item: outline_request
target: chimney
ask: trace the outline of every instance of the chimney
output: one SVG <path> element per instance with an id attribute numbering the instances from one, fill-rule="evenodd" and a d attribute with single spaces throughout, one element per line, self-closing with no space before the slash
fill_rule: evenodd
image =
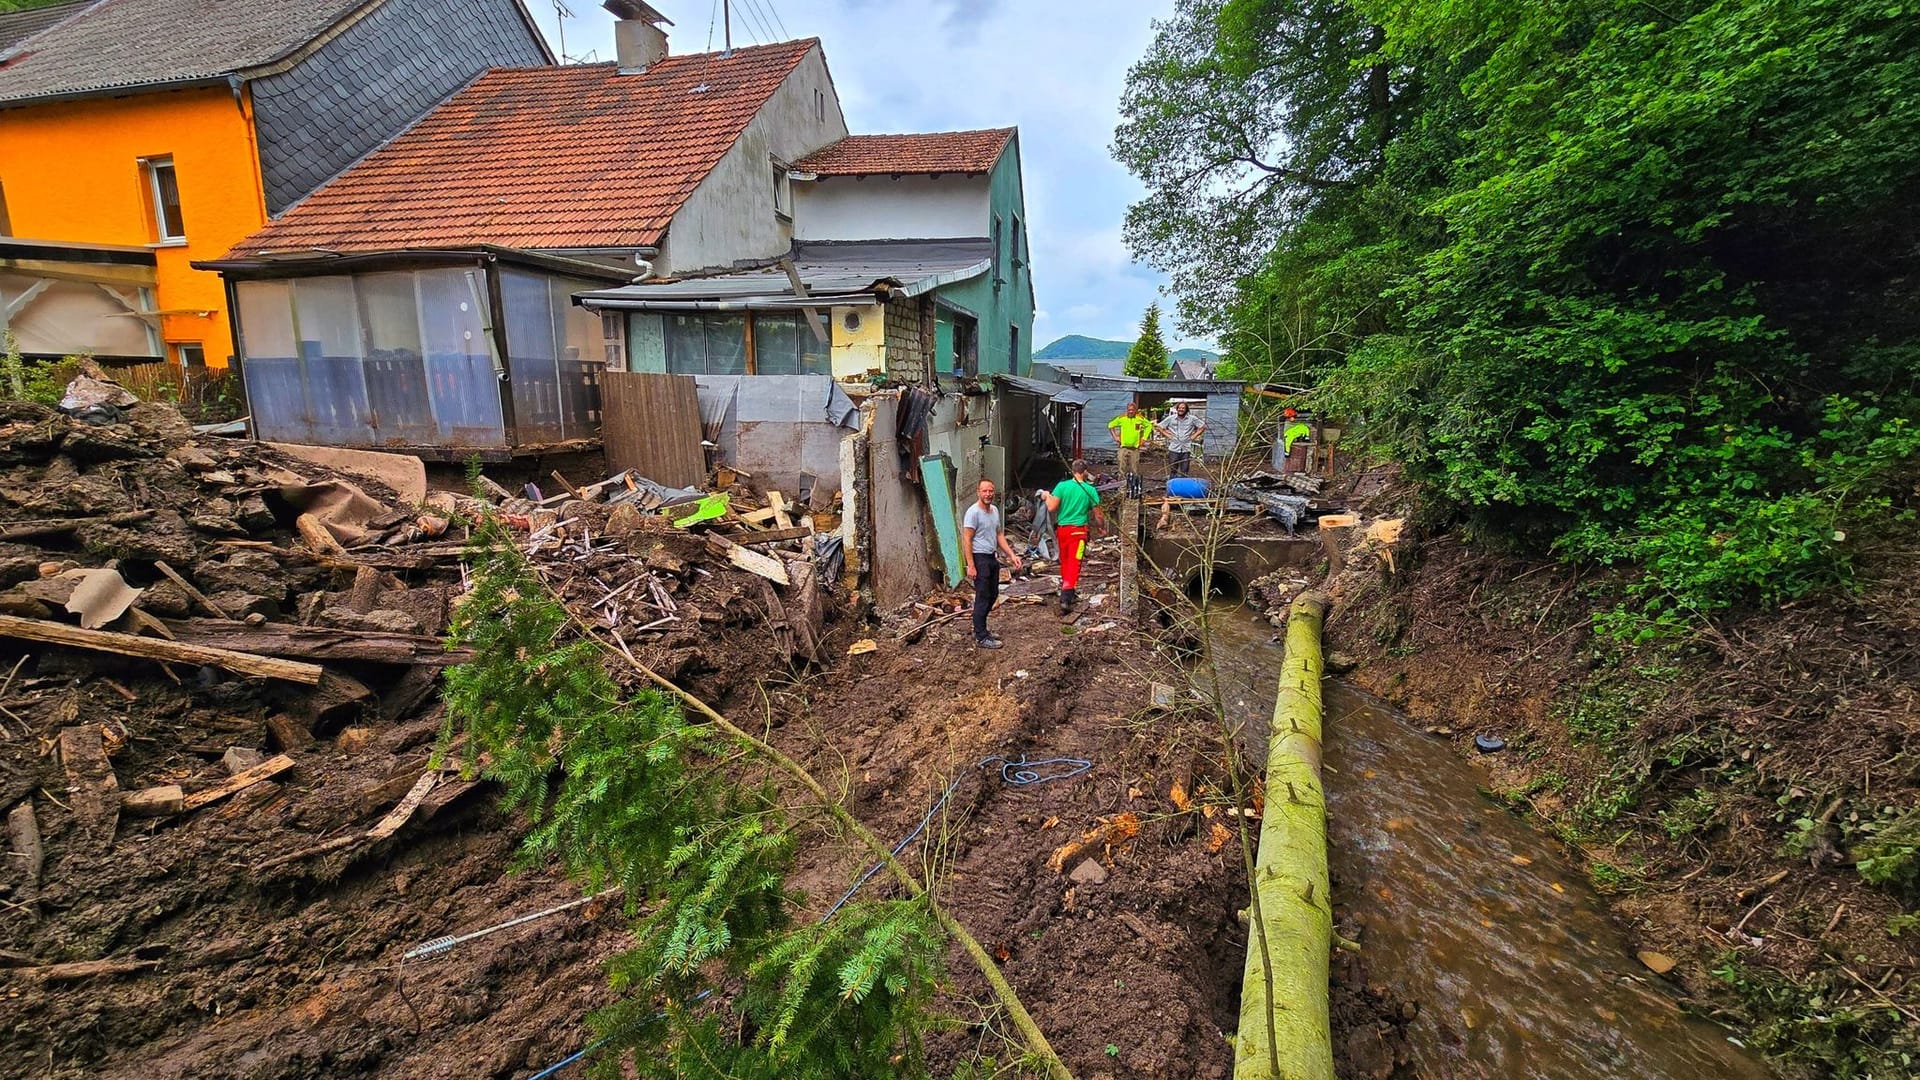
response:
<path id="1" fill-rule="evenodd" d="M 634 74 L 643 72 L 668 55 L 667 35 L 660 25 L 673 26 L 670 20 L 642 0 L 605 0 L 603 7 L 615 16 L 615 43 L 619 74 Z"/>

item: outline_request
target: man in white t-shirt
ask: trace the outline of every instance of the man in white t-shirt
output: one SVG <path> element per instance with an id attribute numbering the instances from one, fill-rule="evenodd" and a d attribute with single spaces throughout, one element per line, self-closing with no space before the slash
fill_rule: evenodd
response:
<path id="1" fill-rule="evenodd" d="M 992 480 L 982 480 L 978 486 L 978 500 L 967 507 L 962 519 L 963 549 L 966 555 L 966 576 L 975 583 L 972 617 L 975 642 L 979 648 L 998 649 L 1003 645 L 987 628 L 988 615 L 998 598 L 1000 556 L 1003 552 L 1010 568 L 1017 570 L 1023 566 L 1022 558 L 1012 550 L 1004 532 L 1002 512 L 994 503 L 996 489 Z"/>
<path id="2" fill-rule="evenodd" d="M 1158 432 L 1168 440 L 1169 465 L 1169 478 L 1190 476 L 1193 451 L 1202 438 L 1206 428 L 1204 420 L 1190 415 L 1190 405 L 1184 401 L 1175 404 L 1173 413 L 1157 423 Z"/>

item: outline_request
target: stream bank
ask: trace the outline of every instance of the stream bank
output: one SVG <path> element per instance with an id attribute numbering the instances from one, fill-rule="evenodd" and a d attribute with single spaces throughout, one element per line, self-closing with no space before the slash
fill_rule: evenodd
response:
<path id="1" fill-rule="evenodd" d="M 1920 934 L 1913 921 L 1920 868 L 1914 818 L 1920 803 L 1920 762 L 1911 749 L 1920 721 L 1920 549 L 1869 552 L 1860 591 L 1702 623 L 1685 635 L 1633 645 L 1593 631 L 1593 616 L 1620 603 L 1627 582 L 1617 577 L 1479 550 L 1454 534 L 1438 533 L 1405 545 L 1395 574 L 1347 579 L 1328 627 L 1329 645 L 1359 665 L 1350 680 L 1386 701 L 1473 766 L 1486 790 L 1558 841 L 1626 928 L 1634 951 L 1651 952 L 1695 1008 L 1738 1029 L 1786 1075 L 1908 1077 L 1920 1055 Z M 1360 477 L 1361 501 L 1380 514 L 1411 510 L 1390 474 Z M 1869 882 L 1861 863 L 1878 854 L 1897 876 Z M 1505 748 L 1483 755 L 1473 744 L 1481 734 L 1500 739 Z"/>

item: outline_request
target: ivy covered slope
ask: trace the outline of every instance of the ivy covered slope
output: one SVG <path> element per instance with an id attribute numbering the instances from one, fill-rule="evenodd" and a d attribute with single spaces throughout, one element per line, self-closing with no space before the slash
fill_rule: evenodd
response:
<path id="1" fill-rule="evenodd" d="M 1131 77 L 1113 150 L 1150 188 L 1127 222 L 1135 253 L 1173 273 L 1185 328 L 1219 333 L 1239 374 L 1312 380 L 1455 515 L 1528 548 L 1645 570 L 1615 625 L 1636 634 L 1675 628 L 1719 609 L 1777 602 L 1848 584 L 1876 548 L 1913 530 L 1920 391 L 1920 10 L 1889 0 L 1571 0 L 1567 3 L 1183 0 Z"/>

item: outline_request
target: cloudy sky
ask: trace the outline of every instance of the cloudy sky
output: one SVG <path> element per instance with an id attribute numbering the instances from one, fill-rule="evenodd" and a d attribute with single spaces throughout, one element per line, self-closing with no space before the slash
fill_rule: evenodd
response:
<path id="1" fill-rule="evenodd" d="M 1151 39 L 1151 20 L 1171 14 L 1171 0 L 732 0 L 735 44 L 820 36 L 851 131 L 862 133 L 951 130 L 1016 125 L 1020 127 L 1038 302 L 1034 339 L 1044 344 L 1070 332 L 1130 341 L 1145 306 L 1157 298 L 1162 276 L 1130 261 L 1120 232 L 1124 209 L 1139 193 L 1138 184 L 1107 154 L 1126 72 Z M 721 47 L 717 0 L 649 0 L 672 21 L 669 47 L 678 54 Z M 564 0 L 576 17 L 564 21 L 565 53 L 575 59 L 609 60 L 613 57 L 611 19 L 596 0 Z M 527 0 L 557 52 L 561 46 L 554 0 Z"/>

